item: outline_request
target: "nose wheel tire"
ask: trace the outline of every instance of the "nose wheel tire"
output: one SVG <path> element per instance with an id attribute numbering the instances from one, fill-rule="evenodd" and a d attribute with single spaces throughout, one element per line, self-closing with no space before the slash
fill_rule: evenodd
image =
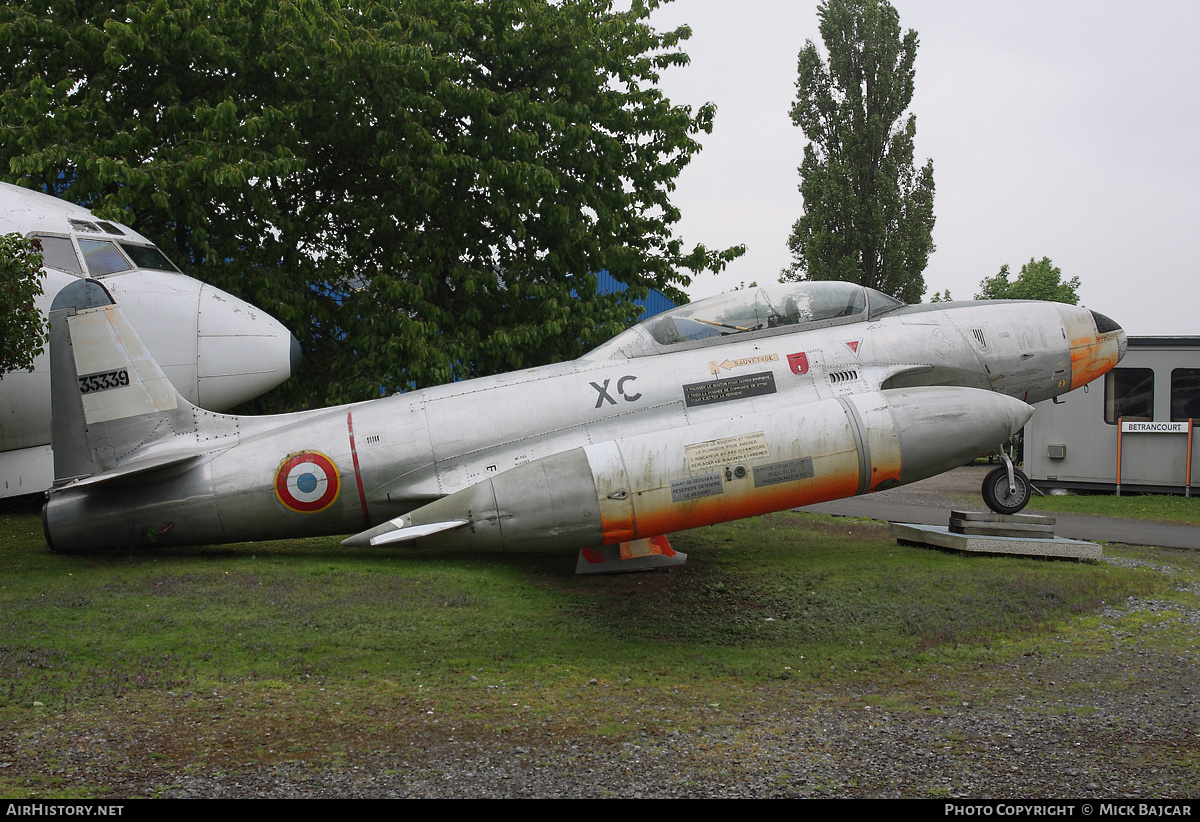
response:
<path id="1" fill-rule="evenodd" d="M 1007 470 L 1004 466 L 1000 466 L 987 474 L 982 485 L 982 495 L 985 503 L 993 511 L 1000 514 L 1016 514 L 1024 508 L 1030 498 L 1030 485 L 1027 477 L 1019 469 L 1013 468 L 1015 491 L 1010 494 Z"/>

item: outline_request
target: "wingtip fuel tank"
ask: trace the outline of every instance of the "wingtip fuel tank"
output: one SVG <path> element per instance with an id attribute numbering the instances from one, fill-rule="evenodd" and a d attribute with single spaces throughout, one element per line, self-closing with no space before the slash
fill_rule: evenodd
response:
<path id="1" fill-rule="evenodd" d="M 423 539 L 444 548 L 485 551 L 580 550 L 601 545 L 612 545 L 704 525 L 893 487 L 948 471 L 1019 432 L 1034 409 L 1016 398 L 972 388 L 923 387 L 868 393 L 749 415 L 739 420 L 748 433 L 728 438 L 725 421 L 678 428 L 578 447 L 518 466 L 343 541 L 347 547 L 366 547 Z M 747 458 L 747 448 L 770 453 L 770 462 Z M 626 466 L 653 466 L 630 472 Z"/>

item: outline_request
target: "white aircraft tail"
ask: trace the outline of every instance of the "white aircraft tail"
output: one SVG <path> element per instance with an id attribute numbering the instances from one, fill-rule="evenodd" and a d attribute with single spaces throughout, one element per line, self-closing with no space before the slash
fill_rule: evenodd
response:
<path id="1" fill-rule="evenodd" d="M 166 466 L 197 458 L 196 443 L 202 428 L 213 429 L 205 439 L 229 435 L 215 419 L 221 417 L 194 407 L 177 392 L 103 285 L 93 280 L 80 280 L 63 289 L 54 299 L 50 314 L 50 341 L 52 412 L 55 488 L 73 482 L 99 481 Z M 235 423 L 237 418 L 223 417 Z"/>

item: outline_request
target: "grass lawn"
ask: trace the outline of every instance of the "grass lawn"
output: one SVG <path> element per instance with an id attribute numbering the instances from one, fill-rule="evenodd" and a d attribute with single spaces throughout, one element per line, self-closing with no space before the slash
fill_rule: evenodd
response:
<path id="1" fill-rule="evenodd" d="M 1087 494 L 1058 496 L 1052 495 L 1043 497 L 1035 494 L 1028 503 L 1028 509 L 1042 511 L 1087 514 L 1144 519 L 1176 523 L 1200 524 L 1200 498 L 1168 495 L 1129 494 L 1118 497 L 1114 494 Z"/>
<path id="2" fill-rule="evenodd" d="M 0 769 L 0 796 L 103 796 L 121 768 L 237 768 L 239 764 L 294 760 L 338 766 L 415 739 L 435 721 L 449 740 L 616 738 L 734 721 L 732 694 L 754 692 L 754 699 L 805 699 L 869 680 L 890 706 L 920 702 L 930 668 L 986 682 L 984 666 L 1022 654 L 1106 605 L 1134 596 L 1180 597 L 1163 575 L 1135 567 L 997 557 L 969 557 L 897 545 L 881 524 L 786 512 L 677 534 L 672 544 L 690 555 L 687 565 L 669 571 L 576 578 L 573 555 L 451 555 L 390 549 L 348 550 L 331 538 L 187 549 L 59 555 L 47 551 L 36 514 L 0 514 L 0 720 L 17 765 Z M 106 739 L 141 739 L 112 753 L 112 772 L 74 771 L 68 746 L 103 733 Z M 1169 561 L 1199 579 L 1200 558 L 1190 553 L 1129 550 L 1129 555 Z M 60 763 L 58 777 L 26 771 L 19 762 L 35 754 Z M 1097 654 L 1109 637 L 1085 633 L 1072 652 Z"/>

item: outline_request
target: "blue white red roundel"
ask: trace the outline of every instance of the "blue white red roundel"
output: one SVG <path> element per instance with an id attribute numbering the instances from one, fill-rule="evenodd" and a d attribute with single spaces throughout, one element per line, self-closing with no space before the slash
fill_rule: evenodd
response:
<path id="1" fill-rule="evenodd" d="M 281 465 L 275 474 L 275 492 L 281 503 L 291 510 L 303 513 L 317 512 L 326 509 L 336 501 L 340 490 L 340 477 L 334 462 L 325 455 L 312 451 L 291 455 Z"/>

